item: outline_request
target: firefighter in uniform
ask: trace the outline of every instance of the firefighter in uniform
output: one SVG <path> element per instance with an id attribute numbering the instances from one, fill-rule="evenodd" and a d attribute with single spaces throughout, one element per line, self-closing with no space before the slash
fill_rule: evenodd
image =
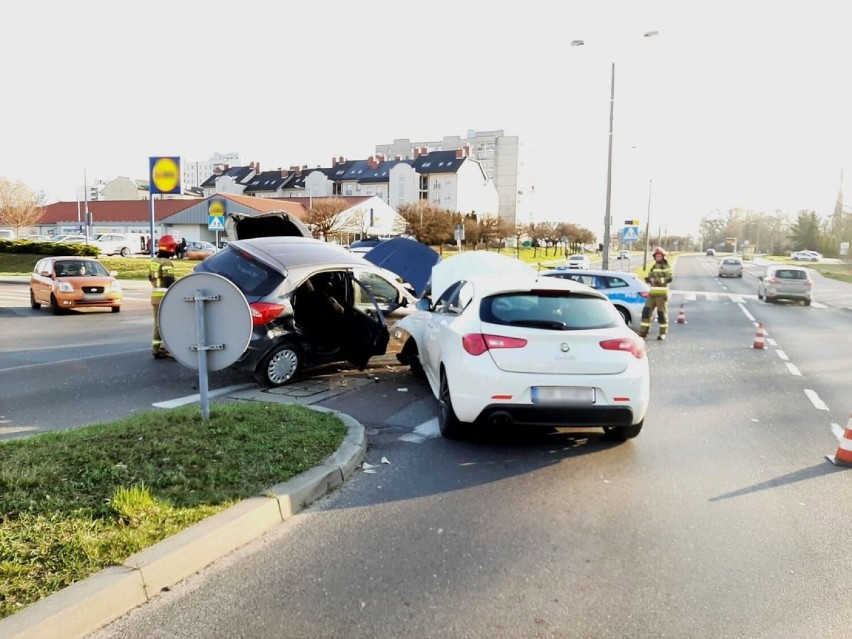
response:
<path id="1" fill-rule="evenodd" d="M 160 304 L 167 290 L 175 282 L 174 265 L 169 258 L 175 254 L 177 243 L 171 235 L 164 235 L 159 239 L 157 256 L 152 258 L 149 264 L 149 280 L 153 287 L 151 297 L 154 319 L 152 345 L 153 356 L 158 359 L 171 357 L 161 338 L 158 323 L 158 312 Z"/>
<path id="2" fill-rule="evenodd" d="M 666 251 L 660 247 L 656 247 L 653 252 L 654 263 L 646 275 L 645 280 L 651 287 L 642 312 L 639 335 L 644 338 L 649 334 L 654 312 L 656 309 L 659 328 L 658 340 L 666 340 L 668 325 L 668 313 L 669 285 L 673 278 L 672 267 L 668 264 Z"/>

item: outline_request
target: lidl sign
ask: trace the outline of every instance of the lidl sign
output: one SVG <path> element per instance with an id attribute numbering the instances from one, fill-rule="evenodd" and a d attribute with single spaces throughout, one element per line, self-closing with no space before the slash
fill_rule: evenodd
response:
<path id="1" fill-rule="evenodd" d="M 149 157 L 149 168 L 150 184 L 149 189 L 151 194 L 181 194 L 180 169 L 180 157 Z"/>

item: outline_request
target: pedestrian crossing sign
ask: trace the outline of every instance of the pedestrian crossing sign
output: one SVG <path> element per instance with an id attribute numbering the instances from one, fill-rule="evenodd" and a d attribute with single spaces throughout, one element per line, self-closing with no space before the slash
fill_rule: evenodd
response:
<path id="1" fill-rule="evenodd" d="M 622 234 L 622 242 L 626 243 L 630 243 L 638 241 L 639 237 L 639 226 L 628 226 L 624 228 Z"/>
<path id="2" fill-rule="evenodd" d="M 208 230 L 215 231 L 224 231 L 224 217 L 216 215 L 208 215 Z"/>

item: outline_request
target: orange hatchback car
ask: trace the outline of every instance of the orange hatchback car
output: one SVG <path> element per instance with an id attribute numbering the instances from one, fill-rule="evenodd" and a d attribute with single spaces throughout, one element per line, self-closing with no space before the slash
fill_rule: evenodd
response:
<path id="1" fill-rule="evenodd" d="M 43 305 L 49 305 L 56 316 L 70 309 L 96 307 L 110 308 L 113 313 L 119 312 L 123 294 L 120 283 L 116 278 L 117 273 L 108 271 L 96 258 L 76 256 L 50 256 L 38 261 L 31 275 L 30 284 L 31 308 L 38 309 Z"/>

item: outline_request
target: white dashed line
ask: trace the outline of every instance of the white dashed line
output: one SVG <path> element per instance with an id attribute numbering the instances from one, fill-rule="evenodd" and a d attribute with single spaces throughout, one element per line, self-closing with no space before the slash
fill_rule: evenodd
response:
<path id="1" fill-rule="evenodd" d="M 797 367 L 793 364 L 788 362 L 786 365 L 787 368 L 790 373 L 795 376 L 802 376 L 802 374 Z"/>
<path id="2" fill-rule="evenodd" d="M 779 357 L 781 359 L 784 361 L 789 361 L 789 358 L 784 351 L 780 350 L 776 350 L 775 352 Z"/>
<path id="3" fill-rule="evenodd" d="M 817 410 L 821 410 L 828 411 L 829 409 L 827 405 L 821 400 L 816 392 L 810 389 L 804 389 L 804 392 L 813 405 Z"/>

